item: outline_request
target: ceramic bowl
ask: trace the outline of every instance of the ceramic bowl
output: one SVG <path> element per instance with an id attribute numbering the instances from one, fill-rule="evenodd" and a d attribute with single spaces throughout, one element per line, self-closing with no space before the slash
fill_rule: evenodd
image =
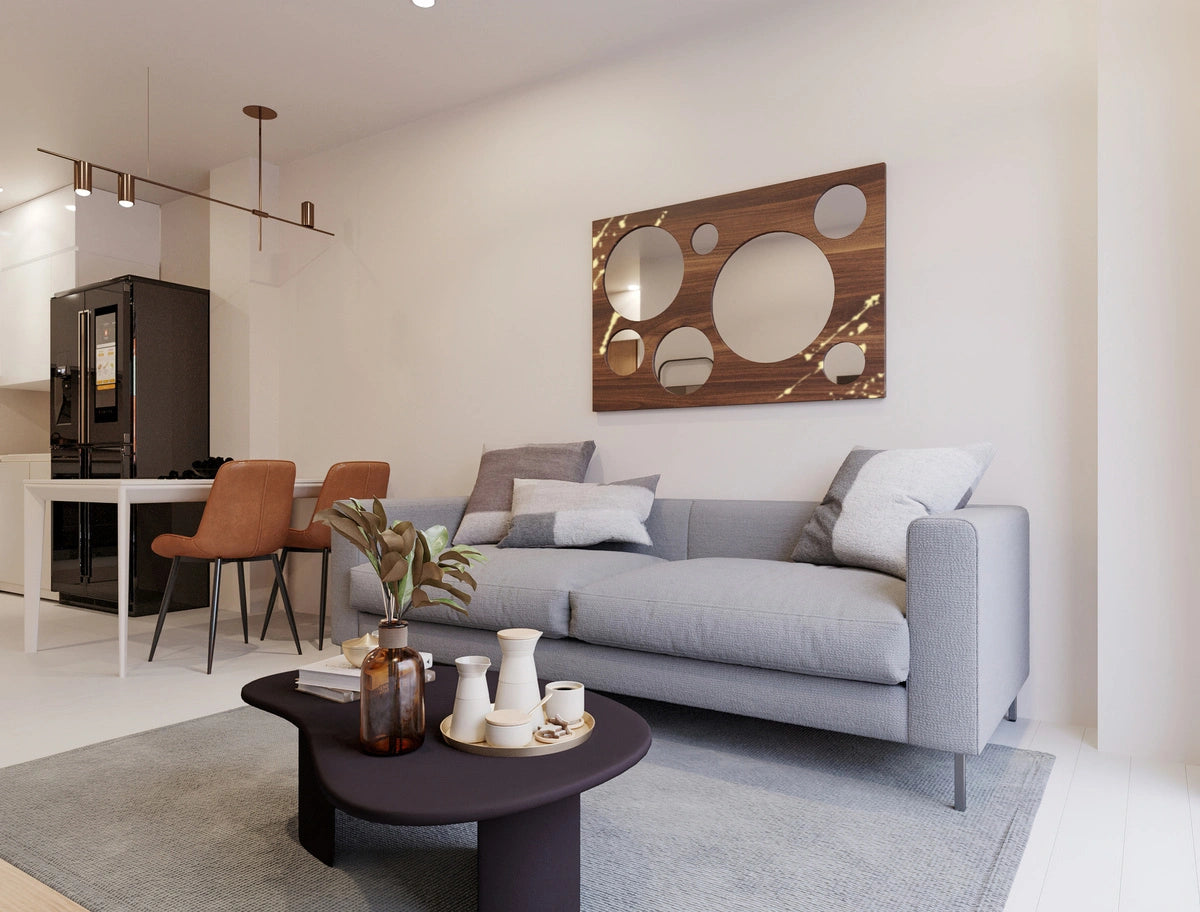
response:
<path id="1" fill-rule="evenodd" d="M 342 650 L 344 657 L 355 667 L 360 667 L 367 654 L 378 645 L 378 633 L 369 633 L 357 638 L 343 641 Z"/>
<path id="2" fill-rule="evenodd" d="M 532 714 L 516 710 L 495 710 L 485 715 L 485 735 L 487 743 L 495 747 L 508 748 L 517 748 L 527 746 L 532 739 L 534 728 L 534 719 Z"/>

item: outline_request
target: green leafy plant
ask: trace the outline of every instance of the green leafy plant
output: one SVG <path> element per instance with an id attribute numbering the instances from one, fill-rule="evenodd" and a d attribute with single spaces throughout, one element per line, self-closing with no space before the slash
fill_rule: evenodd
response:
<path id="1" fill-rule="evenodd" d="M 366 556 L 378 575 L 384 591 L 386 622 L 390 624 L 401 621 L 410 609 L 435 604 L 446 605 L 465 615 L 472 596 L 463 587 L 474 589 L 478 585 L 467 569 L 472 563 L 486 560 L 478 550 L 465 545 L 447 549 L 450 534 L 445 526 L 437 525 L 421 531 L 410 522 L 399 520 L 388 523 L 386 513 L 379 500 L 375 499 L 369 510 L 358 500 L 339 502 L 315 515 L 315 519 L 324 522 Z"/>

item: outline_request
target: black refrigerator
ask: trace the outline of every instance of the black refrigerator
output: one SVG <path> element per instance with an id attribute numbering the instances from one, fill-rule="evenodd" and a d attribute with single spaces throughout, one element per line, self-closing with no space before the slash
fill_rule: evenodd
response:
<path id="1" fill-rule="evenodd" d="M 191 469 L 192 462 L 209 457 L 209 291 L 136 276 L 125 276 L 56 294 L 50 301 L 51 315 L 51 473 L 53 478 L 156 478 Z M 117 611 L 117 517 L 115 504 L 52 503 L 52 586 L 64 604 Z M 204 504 L 143 504 L 134 506 L 131 519 L 130 615 L 157 613 L 171 562 L 152 553 L 150 543 L 163 532 L 195 533 Z M 183 562 L 172 598 L 172 609 L 209 605 L 206 565 Z"/>

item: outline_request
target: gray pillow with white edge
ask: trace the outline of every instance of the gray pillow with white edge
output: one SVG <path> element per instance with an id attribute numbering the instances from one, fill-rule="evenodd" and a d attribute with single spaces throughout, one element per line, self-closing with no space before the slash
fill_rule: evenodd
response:
<path id="1" fill-rule="evenodd" d="M 499 543 L 501 548 L 584 547 L 605 542 L 619 542 L 650 545 L 651 540 L 644 524 L 653 505 L 659 475 L 601 485 L 516 478 L 513 483 L 512 523 L 507 534 Z"/>
<path id="2" fill-rule="evenodd" d="M 880 450 L 855 447 L 846 457 L 823 500 L 803 530 L 792 557 L 799 562 L 858 567 L 877 570 L 906 579 L 907 527 L 912 520 L 965 506 L 993 456 L 993 446 L 987 442 L 960 447 Z"/>

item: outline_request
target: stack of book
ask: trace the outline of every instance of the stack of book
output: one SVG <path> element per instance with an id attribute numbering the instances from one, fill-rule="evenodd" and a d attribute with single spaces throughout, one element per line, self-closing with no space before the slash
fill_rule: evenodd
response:
<path id="1" fill-rule="evenodd" d="M 296 689 L 338 702 L 348 702 L 358 699 L 361 687 L 360 669 L 349 662 L 344 656 L 339 654 L 299 668 L 297 674 Z M 435 673 L 432 668 L 432 653 L 420 652 L 425 668 L 425 678 L 427 683 L 434 679 Z"/>

